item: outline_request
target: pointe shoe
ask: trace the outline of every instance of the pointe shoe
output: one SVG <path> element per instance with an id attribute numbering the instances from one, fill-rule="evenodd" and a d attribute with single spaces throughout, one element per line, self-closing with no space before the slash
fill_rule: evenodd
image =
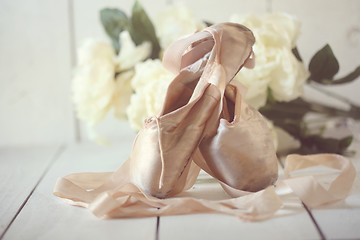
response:
<path id="1" fill-rule="evenodd" d="M 253 195 L 242 191 L 257 191 L 271 185 L 277 177 L 277 161 L 268 128 L 260 113 L 243 102 L 244 90 L 240 84 L 230 82 L 237 71 L 243 66 L 252 67 L 251 48 L 254 40 L 250 31 L 239 25 L 221 24 L 206 29 L 175 44 L 174 53 L 167 56 L 173 57 L 170 66 L 178 75 L 170 85 L 162 111 L 158 116 L 148 119 L 135 141 L 131 157 L 114 173 L 87 173 L 71 174 L 57 180 L 53 195 L 70 200 L 71 204 L 88 208 L 98 217 L 107 218 L 149 217 L 206 212 L 230 214 L 246 220 L 263 220 L 273 215 L 283 204 L 272 186 Z M 303 156 L 295 155 L 289 156 L 285 170 L 285 177 L 293 171 L 323 163 L 331 167 L 342 171 L 327 191 L 312 177 L 285 180 L 282 184 L 289 185 L 292 189 L 307 205 L 316 206 L 342 199 L 347 195 L 355 178 L 356 172 L 350 161 L 340 156 L 324 155 Z M 170 197 L 193 185 L 199 172 L 199 166 L 219 180 L 223 188 L 232 196 L 250 195 L 242 198 L 211 201 L 191 197 L 162 200 L 149 196 L 148 194 L 161 198 Z M 236 39 L 244 41 L 239 45 Z"/>
<path id="2" fill-rule="evenodd" d="M 216 135 L 209 137 L 203 139 L 193 157 L 194 162 L 211 175 L 219 180 L 223 188 L 230 196 L 235 197 L 243 195 L 242 191 L 251 192 L 255 192 L 263 189 L 275 183 L 278 177 L 278 169 L 276 153 L 268 126 L 265 120 L 259 112 L 247 104 L 243 99 L 245 91 L 242 85 L 235 81 L 227 86 L 225 93 L 223 111 L 217 131 Z"/>
<path id="3" fill-rule="evenodd" d="M 146 120 L 144 127 L 139 133 L 135 140 L 130 160 L 130 173 L 132 182 L 146 193 L 159 198 L 164 198 L 172 196 L 182 191 L 193 184 L 198 174 L 199 168 L 192 164 L 192 157 L 203 139 L 215 135 L 217 130 L 222 109 L 222 101 L 226 87 L 242 66 L 246 65 L 251 66 L 252 46 L 254 42 L 254 38 L 250 30 L 241 25 L 229 23 L 215 25 L 184 39 L 178 41 L 164 53 L 165 65 L 178 75 L 169 86 L 163 107 L 159 115 Z"/>

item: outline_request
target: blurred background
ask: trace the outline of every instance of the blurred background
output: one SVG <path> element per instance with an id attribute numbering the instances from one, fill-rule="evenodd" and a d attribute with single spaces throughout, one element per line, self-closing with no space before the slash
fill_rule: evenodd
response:
<path id="1" fill-rule="evenodd" d="M 20 145 L 41 145 L 70 143 L 87 141 L 85 128 L 81 122 L 77 121 L 73 108 L 70 86 L 73 68 L 76 64 L 76 49 L 86 37 L 108 41 L 99 20 L 99 10 L 105 7 L 117 7 L 129 13 L 134 1 L 114 0 L 66 0 L 60 1 L 50 0 L 0 0 L 0 147 Z M 360 64 L 360 0 L 298 0 L 294 1 L 280 0 L 223 0 L 219 1 L 197 0 L 181 1 L 192 10 L 196 18 L 216 22 L 227 21 L 232 13 L 245 13 L 285 12 L 297 16 L 302 24 L 302 31 L 298 44 L 298 48 L 306 64 L 317 50 L 329 42 L 340 63 L 339 77 L 351 71 Z M 109 117 L 99 128 L 99 132 L 111 139 L 116 139 L 133 132 L 126 121 L 119 121 Z M 338 87 L 328 87 L 328 90 L 342 94 L 356 103 L 360 104 L 360 80 Z M 141 0 L 142 4 L 151 17 L 174 2 L 169 0 Z M 324 96 L 307 89 L 305 94 L 324 102 L 330 101 Z"/>

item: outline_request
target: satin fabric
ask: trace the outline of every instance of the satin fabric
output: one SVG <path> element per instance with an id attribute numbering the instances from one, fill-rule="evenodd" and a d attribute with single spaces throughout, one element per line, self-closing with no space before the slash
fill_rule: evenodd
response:
<path id="1" fill-rule="evenodd" d="M 283 205 L 273 186 L 277 179 L 277 159 L 269 130 L 261 114 L 246 103 L 243 99 L 246 90 L 241 84 L 230 81 L 243 66 L 250 68 L 254 66 L 254 56 L 251 48 L 255 41 L 251 31 L 240 24 L 224 23 L 212 26 L 176 42 L 168 48 L 164 54 L 164 66 L 177 75 L 168 88 L 164 104 L 159 114 L 146 120 L 143 128 L 136 137 L 130 158 L 114 173 L 86 173 L 74 174 L 58 179 L 53 193 L 57 196 L 70 200 L 72 204 L 89 208 L 97 217 L 140 217 L 212 212 L 234 215 L 247 220 L 261 220 L 271 216 Z M 318 155 L 308 156 L 290 155 L 286 162 L 285 172 L 288 179 L 276 184 L 289 186 L 308 206 L 312 207 L 345 198 L 348 193 L 355 178 L 355 171 L 350 161 L 338 155 Z M 234 198 L 220 201 L 212 201 L 187 197 L 176 197 L 176 195 L 192 187 L 201 168 L 218 180 L 226 192 Z M 290 173 L 304 167 L 323 164 L 343 171 L 329 189 L 325 189 L 313 177 L 291 178 Z"/>
<path id="2" fill-rule="evenodd" d="M 308 206 L 313 208 L 345 198 L 350 191 L 356 175 L 354 167 L 350 161 L 342 156 L 333 154 L 319 154 L 306 156 L 294 155 L 289 155 L 285 161 L 285 167 L 286 179 L 277 182 L 276 187 L 272 186 L 254 193 L 250 192 L 243 192 L 243 196 L 229 199 L 215 201 L 190 197 L 173 197 L 165 199 L 156 198 L 144 193 L 136 185 L 125 180 L 123 176 L 127 176 L 126 171 L 128 160 L 116 173 L 76 173 L 58 179 L 54 191 L 54 195 L 68 200 L 70 204 L 87 208 L 99 218 L 129 218 L 176 215 L 199 213 L 218 213 L 236 216 L 244 220 L 255 221 L 267 219 L 273 216 L 284 205 L 277 193 L 290 189 Z M 340 170 L 338 177 L 332 183 L 330 188 L 326 189 L 311 175 L 299 177 L 288 177 L 295 171 L 305 168 L 324 164 L 328 167 Z"/>
<path id="3" fill-rule="evenodd" d="M 166 50 L 163 61 L 165 66 L 178 75 L 169 86 L 163 107 L 158 117 L 149 118 L 135 140 L 130 162 L 131 174 L 133 182 L 148 194 L 161 198 L 166 198 L 174 195 L 184 190 L 185 185 L 192 185 L 195 178 L 188 174 L 189 168 L 193 161 L 212 176 L 222 181 L 225 189 L 227 185 L 236 189 L 250 191 L 260 190 L 274 183 L 277 178 L 277 160 L 269 131 L 264 120 L 260 114 L 242 101 L 241 86 L 235 83 L 229 84 L 237 72 L 245 65 L 251 61 L 252 49 L 255 39 L 250 30 L 238 24 L 227 23 L 213 26 L 191 36 L 176 42 Z M 234 142 L 234 139 L 242 139 L 242 142 Z M 253 174 L 259 170 L 262 174 Z"/>

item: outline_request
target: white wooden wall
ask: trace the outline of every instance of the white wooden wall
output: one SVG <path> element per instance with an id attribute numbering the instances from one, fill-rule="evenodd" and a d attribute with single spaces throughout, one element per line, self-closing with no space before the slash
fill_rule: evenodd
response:
<path id="1" fill-rule="evenodd" d="M 74 141 L 74 129 L 72 108 L 70 103 L 69 86 L 71 73 L 70 50 L 69 17 L 68 5 L 66 1 L 55 1 L 33 0 L 29 1 L 13 0 L 0 0 L 0 7 L 0 140 L 0 145 L 44 144 L 57 142 Z"/>
<path id="2" fill-rule="evenodd" d="M 70 0 L 66 1 L 24 0 L 0 0 L 0 146 L 23 145 L 39 145 L 61 143 L 71 143 L 79 140 L 86 141 L 86 135 L 82 123 L 78 124 L 74 116 L 70 95 L 70 82 L 75 60 L 75 50 L 86 37 L 107 39 L 100 24 L 98 14 L 99 10 L 104 7 L 118 7 L 129 12 L 133 3 L 131 0 Z M 360 62 L 360 0 L 298 0 L 294 1 L 280 0 L 223 0 L 219 1 L 199 0 L 185 0 L 186 5 L 190 7 L 197 18 L 209 20 L 216 22 L 227 21 L 231 13 L 263 13 L 273 11 L 283 11 L 296 15 L 303 23 L 302 33 L 298 46 L 307 64 L 311 55 L 326 43 L 330 43 L 341 64 L 341 70 L 340 75 L 354 69 Z M 99 132 L 111 139 L 131 131 L 128 124 L 109 117 L 99 128 Z M 348 85 L 329 89 L 343 94 L 360 104 L 358 93 L 360 89 L 360 81 Z M 168 0 L 143 0 L 142 3 L 151 17 L 174 1 Z"/>

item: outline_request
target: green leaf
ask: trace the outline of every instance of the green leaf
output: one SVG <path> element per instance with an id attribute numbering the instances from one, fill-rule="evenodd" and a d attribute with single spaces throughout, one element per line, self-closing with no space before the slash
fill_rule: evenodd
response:
<path id="1" fill-rule="evenodd" d="M 125 13 L 119 9 L 115 9 L 105 8 L 100 11 L 100 18 L 104 28 L 108 36 L 111 38 L 113 46 L 117 54 L 119 53 L 120 49 L 119 35 L 121 32 L 129 27 L 129 20 Z"/>
<path id="2" fill-rule="evenodd" d="M 299 52 L 298 51 L 297 47 L 295 46 L 292 50 L 292 52 L 298 61 L 302 62 L 303 61 L 301 57 Z"/>
<path id="3" fill-rule="evenodd" d="M 160 45 L 156 35 L 154 26 L 145 11 L 141 5 L 138 1 L 135 1 L 132 11 L 131 21 L 131 25 L 130 34 L 132 38 L 136 45 L 138 45 L 145 41 L 147 41 L 151 42 L 152 46 L 152 51 L 151 58 L 155 59 L 159 57 L 160 47 Z"/>
<path id="4" fill-rule="evenodd" d="M 276 102 L 268 101 L 266 105 L 258 110 L 265 116 L 271 120 L 275 120 L 279 119 L 279 120 L 287 118 L 296 120 L 297 119 L 302 119 L 304 115 L 310 111 L 310 104 L 302 99 L 303 98 L 297 98 L 297 99 L 287 102 Z"/>
<path id="5" fill-rule="evenodd" d="M 301 119 L 297 120 L 288 119 L 284 119 L 282 120 L 278 120 L 273 124 L 276 126 L 283 129 L 285 131 L 297 139 L 301 139 L 301 138 L 306 130 L 306 125 L 303 123 Z"/>
<path id="6" fill-rule="evenodd" d="M 340 152 L 344 152 L 351 144 L 353 140 L 353 136 L 349 136 L 347 137 L 346 137 L 340 140 L 339 147 Z"/>
<path id="7" fill-rule="evenodd" d="M 299 98 L 289 102 L 273 102 L 268 99 L 267 104 L 263 107 L 259 109 L 260 113 L 273 122 L 274 125 L 281 128 L 287 132 L 294 137 L 298 139 L 306 133 L 306 125 L 303 120 L 303 116 L 310 111 L 310 104 L 306 102 L 303 99 Z"/>
<path id="8" fill-rule="evenodd" d="M 274 125 L 281 128 L 300 141 L 301 147 L 294 152 L 305 154 L 322 153 L 334 153 L 343 154 L 351 143 L 352 139 L 352 135 L 342 139 L 328 138 L 322 136 L 322 127 L 320 126 L 318 133 L 314 134 L 314 129 L 309 127 L 304 119 L 305 115 L 310 112 L 330 115 L 331 116 L 349 116 L 354 117 L 356 112 L 360 113 L 357 109 L 346 111 L 340 110 L 311 102 L 305 101 L 302 97 L 289 102 L 273 102 L 268 98 L 267 104 L 259 110 L 265 117 L 272 121 Z M 271 96 L 271 91 L 268 92 Z"/>
<path id="9" fill-rule="evenodd" d="M 333 85 L 338 84 L 342 84 L 351 82 L 357 79 L 360 75 L 360 66 L 358 66 L 355 70 L 344 77 L 341 78 L 336 80 L 331 81 L 330 85 L 331 84 Z"/>
<path id="10" fill-rule="evenodd" d="M 359 106 L 351 105 L 349 112 L 350 114 L 349 113 L 350 117 L 351 117 L 356 120 L 360 120 L 360 108 Z"/>
<path id="11" fill-rule="evenodd" d="M 334 76 L 339 70 L 339 64 L 331 48 L 327 43 L 326 45 L 315 54 L 311 60 L 309 66 L 309 70 L 311 74 L 310 79 L 317 82 L 322 83 L 323 79 L 325 79 L 332 80 Z"/>
<path id="12" fill-rule="evenodd" d="M 204 20 L 203 23 L 208 27 L 214 25 L 214 23 L 209 21 Z"/>
<path id="13" fill-rule="evenodd" d="M 276 99 L 274 98 L 271 88 L 268 88 L 267 91 L 267 101 L 272 104 L 275 104 L 276 103 Z"/>
<path id="14" fill-rule="evenodd" d="M 302 147 L 297 151 L 303 154 L 322 153 L 332 153 L 343 154 L 350 145 L 352 141 L 353 137 L 351 136 L 346 137 L 341 139 L 330 138 L 326 138 L 319 135 L 312 135 L 301 138 L 300 140 Z"/>

